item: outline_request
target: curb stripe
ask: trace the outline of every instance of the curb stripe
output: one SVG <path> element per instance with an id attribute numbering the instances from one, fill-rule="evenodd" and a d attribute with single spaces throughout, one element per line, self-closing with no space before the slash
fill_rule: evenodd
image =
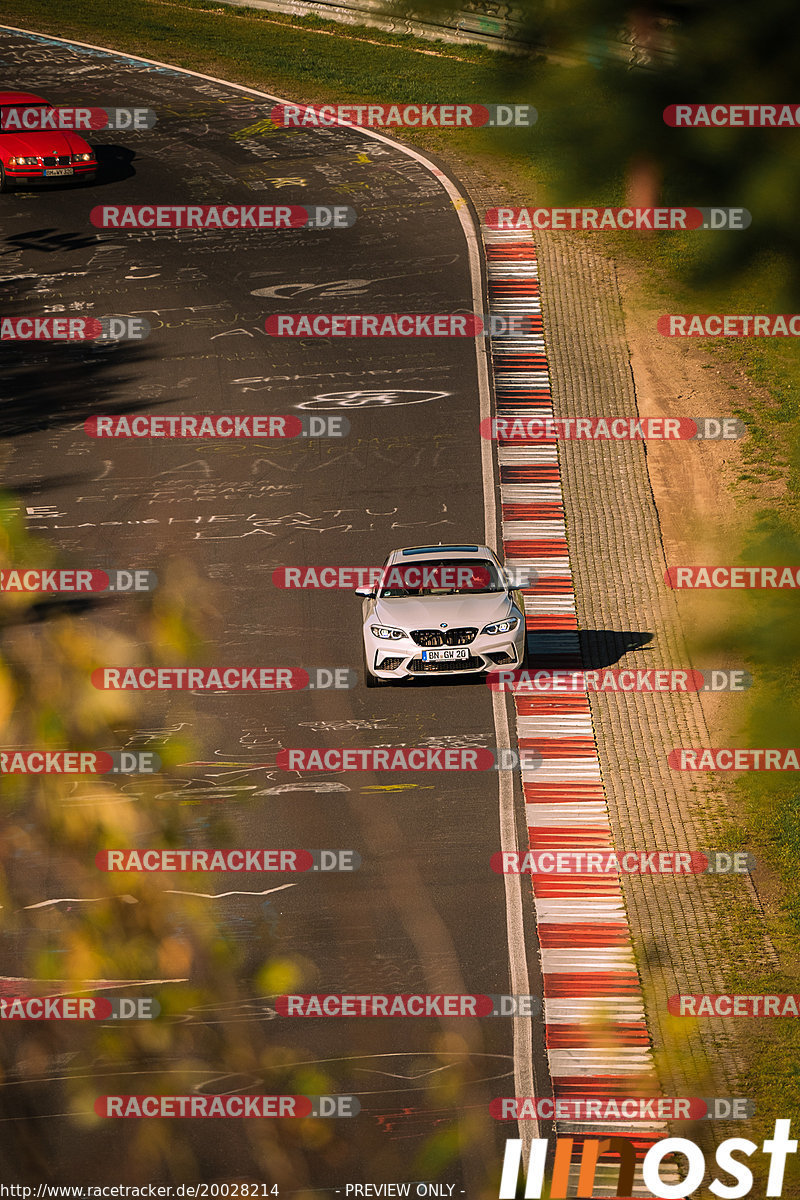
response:
<path id="1" fill-rule="evenodd" d="M 532 875 L 543 982 L 545 1039 L 554 1097 L 659 1096 L 660 1090 L 645 1016 L 642 993 L 619 876 L 569 874 Z M 503 549 L 507 565 L 537 571 L 532 585 L 523 589 L 531 669 L 583 669 L 565 522 L 558 441 L 497 438 Z M 585 687 L 574 693 L 515 695 L 519 747 L 542 755 L 538 769 L 521 769 L 530 846 L 534 850 L 615 849 L 588 698 Z M 483 228 L 482 232 L 488 269 L 489 313 L 524 318 L 527 334 L 490 338 L 497 417 L 554 416 L 547 362 L 536 252 L 531 233 Z M 578 1143 L 589 1137 L 630 1136 L 640 1157 L 669 1130 L 664 1121 L 555 1120 L 555 1133 L 571 1135 Z M 601 1162 L 596 1187 L 604 1188 L 608 1165 L 608 1185 L 615 1186 L 615 1167 Z M 638 1170 L 635 1195 L 643 1191 Z"/>

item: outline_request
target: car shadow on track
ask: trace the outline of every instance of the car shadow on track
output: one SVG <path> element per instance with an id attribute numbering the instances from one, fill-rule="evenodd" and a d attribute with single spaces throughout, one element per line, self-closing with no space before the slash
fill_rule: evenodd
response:
<path id="1" fill-rule="evenodd" d="M 136 153 L 126 147 L 113 144 L 95 144 L 94 148 L 98 163 L 97 177 L 91 186 L 103 186 L 130 178 L 137 173 L 132 161 L 136 158 Z"/>
<path id="2" fill-rule="evenodd" d="M 652 642 L 654 635 L 646 631 L 590 630 L 579 631 L 579 639 L 581 663 L 563 669 L 564 650 L 563 645 L 564 633 L 560 631 L 537 631 L 533 637 L 529 636 L 529 657 L 526 670 L 552 669 L 556 666 L 561 669 L 588 670 L 613 666 L 629 653 L 642 650 Z M 396 681 L 387 691 L 409 688 L 434 687 L 487 687 L 487 676 L 483 674 L 466 674 L 462 677 L 431 674 Z"/>
<path id="3" fill-rule="evenodd" d="M 629 653 L 641 650 L 652 642 L 654 635 L 648 631 L 610 630 L 587 629 L 579 631 L 579 639 L 583 669 L 597 669 L 612 666 Z"/>

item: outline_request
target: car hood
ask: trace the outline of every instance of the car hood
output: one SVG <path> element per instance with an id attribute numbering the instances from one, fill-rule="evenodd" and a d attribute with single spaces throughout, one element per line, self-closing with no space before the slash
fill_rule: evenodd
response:
<path id="1" fill-rule="evenodd" d="M 445 621 L 448 627 L 476 626 L 480 629 L 486 624 L 506 618 L 512 610 L 512 604 L 505 592 L 473 595 L 395 598 L 379 599 L 376 603 L 372 618 L 389 626 L 412 630 L 424 628 L 439 628 Z"/>
<path id="2" fill-rule="evenodd" d="M 88 143 L 77 134 L 67 131 L 21 131 L 0 133 L 0 156 L 4 159 L 10 156 L 42 156 L 87 153 L 92 152 Z"/>

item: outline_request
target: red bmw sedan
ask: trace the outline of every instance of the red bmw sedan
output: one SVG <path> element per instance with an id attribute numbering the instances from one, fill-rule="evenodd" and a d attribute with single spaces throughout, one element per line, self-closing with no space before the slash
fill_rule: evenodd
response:
<path id="1" fill-rule="evenodd" d="M 93 181 L 97 172 L 97 160 L 94 152 L 87 142 L 75 132 L 57 129 L 34 130 L 5 127 L 6 114 L 13 109 L 23 110 L 40 109 L 51 112 L 53 106 L 40 96 L 23 92 L 0 92 L 0 192 L 16 184 L 26 185 L 64 180 Z"/>

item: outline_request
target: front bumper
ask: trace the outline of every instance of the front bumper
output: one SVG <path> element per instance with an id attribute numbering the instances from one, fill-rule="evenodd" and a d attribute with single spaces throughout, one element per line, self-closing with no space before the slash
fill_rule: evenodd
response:
<path id="1" fill-rule="evenodd" d="M 46 175 L 45 171 L 52 168 L 16 167 L 3 166 L 6 178 L 9 183 L 24 185 L 51 184 L 61 184 L 77 181 L 93 181 L 97 173 L 97 163 L 83 164 L 74 164 L 71 169 L 72 173 L 65 175 Z"/>
<path id="2" fill-rule="evenodd" d="M 422 658 L 425 647 L 416 644 L 411 637 L 396 640 L 378 639 L 367 625 L 363 631 L 366 660 L 373 674 L 378 678 L 399 680 L 427 676 L 450 676 L 487 673 L 495 670 L 513 669 L 522 665 L 525 655 L 526 630 L 522 624 L 510 634 L 500 635 L 480 634 L 464 647 L 468 652 L 468 659 L 427 663 Z M 454 648 L 440 647 L 446 651 Z"/>

